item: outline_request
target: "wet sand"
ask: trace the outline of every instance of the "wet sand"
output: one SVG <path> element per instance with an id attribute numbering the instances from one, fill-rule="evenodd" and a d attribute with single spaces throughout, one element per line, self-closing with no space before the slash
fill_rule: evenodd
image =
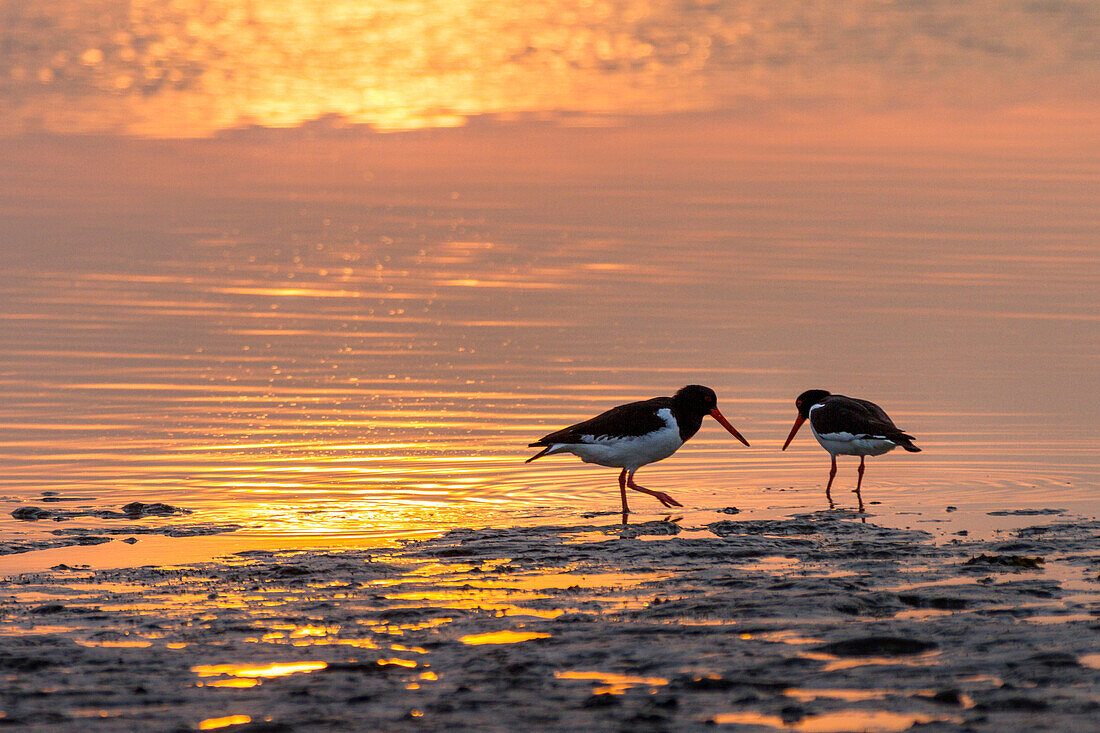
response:
<path id="1" fill-rule="evenodd" d="M 395 547 L 335 552 L 253 551 L 189 566 L 95 570 L 63 565 L 46 572 L 12 575 L 0 583 L 4 639 L 0 661 L 8 683 L 0 698 L 3 721 L 27 730 L 75 729 L 96 720 L 96 729 L 382 730 L 605 730 L 780 729 L 812 731 L 974 730 L 1094 730 L 1100 715 L 1100 521 L 1051 511 L 1021 510 L 1029 525 L 984 539 L 877 525 L 875 517 L 839 511 L 801 514 L 773 520 L 747 518 L 733 510 L 694 513 L 680 521 L 638 519 L 625 527 L 614 514 L 591 513 L 546 526 L 455 530 Z"/>

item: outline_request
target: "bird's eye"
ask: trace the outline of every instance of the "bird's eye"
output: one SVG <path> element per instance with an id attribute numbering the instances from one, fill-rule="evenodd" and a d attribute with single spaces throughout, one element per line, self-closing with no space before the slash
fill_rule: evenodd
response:
<path id="1" fill-rule="evenodd" d="M 797 400 L 796 402 L 796 406 L 799 407 L 800 407 L 802 403 L 801 400 Z"/>

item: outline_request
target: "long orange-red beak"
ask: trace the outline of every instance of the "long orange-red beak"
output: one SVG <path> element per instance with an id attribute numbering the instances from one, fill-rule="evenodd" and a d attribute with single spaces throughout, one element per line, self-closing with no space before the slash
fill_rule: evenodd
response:
<path id="1" fill-rule="evenodd" d="M 795 436 L 799 429 L 806 420 L 806 417 L 799 414 L 796 419 L 792 428 L 781 450 L 785 450 Z"/>
<path id="2" fill-rule="evenodd" d="M 749 446 L 748 441 L 731 425 L 717 408 L 710 411 L 710 415 L 715 419 L 729 432 L 736 438 L 745 445 Z"/>

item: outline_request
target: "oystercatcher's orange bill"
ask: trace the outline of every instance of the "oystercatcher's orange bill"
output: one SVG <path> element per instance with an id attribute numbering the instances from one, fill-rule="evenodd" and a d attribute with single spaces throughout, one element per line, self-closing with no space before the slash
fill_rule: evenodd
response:
<path id="1" fill-rule="evenodd" d="M 717 408 L 710 411 L 710 415 L 715 419 L 729 432 L 746 446 L 750 445 L 746 439 L 731 425 Z"/>
<path id="2" fill-rule="evenodd" d="M 786 450 L 786 449 L 803 423 L 806 421 L 806 417 L 799 414 L 796 418 L 795 422 L 781 450 Z"/>

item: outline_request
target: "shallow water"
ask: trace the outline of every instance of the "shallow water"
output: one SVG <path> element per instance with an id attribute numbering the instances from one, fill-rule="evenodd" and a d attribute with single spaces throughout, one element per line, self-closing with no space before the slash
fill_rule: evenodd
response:
<path id="1" fill-rule="evenodd" d="M 66 36 L 68 24 L 28 16 L 0 33 L 40 41 L 5 45 L 0 170 L 0 490 L 4 537 L 40 536 L 59 525 L 15 523 L 6 513 L 22 504 L 65 508 L 162 501 L 196 510 L 185 522 L 235 522 L 245 527 L 215 548 L 329 543 L 616 507 L 615 472 L 559 457 L 524 466 L 531 439 L 622 402 L 667 393 L 690 381 L 714 386 L 724 412 L 753 445 L 745 449 L 711 422 L 673 458 L 642 471 L 638 479 L 696 509 L 734 506 L 768 515 L 822 507 L 829 460 L 807 433 L 780 454 L 799 391 L 821 387 L 878 401 L 925 451 L 870 460 L 864 494 L 886 512 L 963 510 L 976 528 L 1011 525 L 987 510 L 1050 506 L 1096 515 L 1100 441 L 1097 435 L 1100 137 L 1091 89 L 1095 19 L 1088 7 L 1009 8 L 1000 31 L 1018 59 L 967 41 L 988 10 L 962 10 L 942 27 L 910 9 L 892 9 L 861 26 L 873 9 L 855 3 L 850 18 L 783 7 L 646 10 L 619 3 L 552 24 L 508 74 L 482 68 L 465 87 L 433 54 L 387 79 L 404 93 L 379 101 L 334 92 L 367 81 L 329 74 L 279 52 L 318 32 L 330 47 L 354 49 L 355 7 L 337 29 L 284 22 L 307 10 L 290 3 L 242 19 L 229 4 L 206 3 L 189 25 L 171 2 L 148 3 L 139 12 L 103 3 L 53 3 L 54 19 L 96 11 L 103 27 L 88 37 Z M 136 548 L 80 549 L 159 558 L 170 543 L 144 537 Z M 864 56 L 829 52 L 857 26 L 869 34 Z M 393 10 L 390 42 L 397 45 L 422 4 Z M 665 12 L 709 33 L 662 36 Z M 850 505 L 855 460 L 841 464 L 837 501 Z M 137 69 L 145 85 L 140 96 L 111 86 Z M 635 41 L 649 43 L 652 63 L 625 64 Z M 337 53 L 329 61 L 342 69 L 378 67 Z M 794 50 L 788 63 L 762 64 L 778 46 Z M 571 50 L 556 47 L 561 32 L 590 40 Z M 433 36 L 462 59 L 475 51 Z M 641 495 L 631 505 L 644 513 L 660 507 Z M 543 55 L 602 61 L 558 65 Z M 245 92 L 231 80 L 230 67 L 252 82 Z M 43 505 L 44 491 L 77 501 Z M 424 23 L 448 28 L 438 12 Z"/>

